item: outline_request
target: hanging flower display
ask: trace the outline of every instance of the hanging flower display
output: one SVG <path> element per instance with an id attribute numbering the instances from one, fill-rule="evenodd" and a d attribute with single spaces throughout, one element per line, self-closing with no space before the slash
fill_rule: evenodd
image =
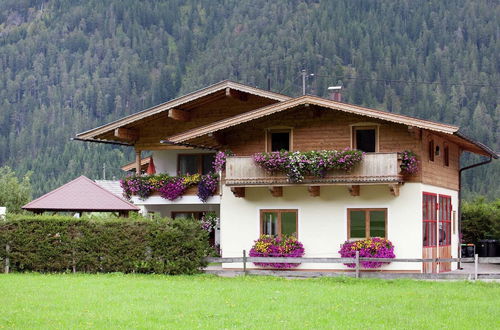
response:
<path id="1" fill-rule="evenodd" d="M 234 154 L 229 150 L 225 150 L 227 151 L 220 151 L 216 153 L 213 163 L 212 162 L 214 172 L 217 173 L 224 170 L 225 169 L 226 159 L 228 156 L 232 156 Z"/>
<path id="2" fill-rule="evenodd" d="M 390 259 L 395 258 L 393 243 L 384 238 L 369 238 L 364 240 L 352 241 L 353 242 L 346 241 L 338 252 L 344 258 L 355 258 L 356 254 L 356 251 L 359 251 L 359 256 L 369 258 L 386 258 Z M 361 261 L 361 266 L 365 268 L 379 268 L 382 264 L 386 264 L 390 262 L 383 262 Z M 349 263 L 345 266 L 352 268 L 355 268 L 355 263 Z"/>
<path id="3" fill-rule="evenodd" d="M 203 229 L 210 233 L 211 232 L 217 228 L 219 224 L 219 219 L 216 214 L 215 212 L 207 212 L 200 220 L 202 229 Z"/>
<path id="4" fill-rule="evenodd" d="M 324 177 L 329 170 L 338 170 L 349 171 L 363 159 L 363 152 L 358 150 L 354 150 L 347 148 L 341 151 L 333 150 L 314 151 L 304 152 L 297 152 L 280 151 L 265 153 L 258 153 L 253 155 L 253 159 L 257 165 L 271 173 L 281 172 L 285 172 L 290 182 L 297 183 L 302 182 L 307 175 L 318 177 Z"/>
<path id="5" fill-rule="evenodd" d="M 249 253 L 249 257 L 289 257 L 294 258 L 302 257 L 305 253 L 302 243 L 297 240 L 294 236 L 290 236 L 282 238 L 267 235 L 263 235 L 255 241 Z M 255 263 L 256 266 L 279 268 L 290 268 L 297 267 L 300 263 Z"/>
<path id="6" fill-rule="evenodd" d="M 175 176 L 171 177 L 166 174 L 156 174 L 158 175 L 140 176 L 130 176 L 119 181 L 125 198 L 129 199 L 133 196 L 137 196 L 143 200 L 149 197 L 157 191 L 163 198 L 173 201 L 183 196 L 188 188 L 198 185 L 198 196 L 204 203 L 211 196 L 215 194 L 218 184 L 218 176 L 214 174 L 201 175 L 199 174 L 179 176 Z"/>
<path id="7" fill-rule="evenodd" d="M 418 163 L 416 154 L 409 150 L 406 150 L 400 153 L 401 162 L 402 160 L 400 167 L 402 172 L 406 173 L 407 174 L 413 174 L 417 173 L 419 169 L 418 167 Z"/>

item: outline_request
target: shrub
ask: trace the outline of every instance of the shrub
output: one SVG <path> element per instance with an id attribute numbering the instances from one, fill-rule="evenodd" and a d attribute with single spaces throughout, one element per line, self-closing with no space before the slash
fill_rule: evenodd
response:
<path id="1" fill-rule="evenodd" d="M 462 205 L 462 210 L 461 214 L 462 220 L 462 230 L 463 236 L 462 241 L 465 243 L 471 243 L 478 244 L 478 241 L 482 239 L 500 239 L 500 197 L 493 201 L 488 201 L 483 198 L 485 197 L 479 197 L 472 201 L 465 201 Z"/>
<path id="2" fill-rule="evenodd" d="M 0 222 L 0 258 L 5 258 L 6 252 L 5 245 L 9 244 L 11 250 L 9 254 L 11 269 L 16 271 L 63 272 L 75 270 L 85 272 L 130 272 L 174 274 L 190 274 L 198 272 L 205 264 L 203 259 L 209 251 L 207 232 L 200 228 L 199 222 L 186 219 L 175 219 L 159 218 L 151 220 L 143 218 L 131 219 L 116 218 L 92 219 L 57 216 L 11 216 L 5 222 Z"/>
<path id="3" fill-rule="evenodd" d="M 355 258 L 356 254 L 356 251 L 359 251 L 359 256 L 369 258 L 395 258 L 394 250 L 394 246 L 389 240 L 382 238 L 367 238 L 369 239 L 354 241 L 352 242 L 346 241 L 338 252 L 344 258 Z M 361 266 L 365 268 L 379 268 L 383 264 L 388 264 L 383 262 L 362 261 Z M 356 267 L 354 263 L 344 264 L 351 268 Z"/>
<path id="4" fill-rule="evenodd" d="M 249 257 L 302 257 L 304 254 L 304 249 L 302 243 L 292 236 L 286 237 L 282 239 L 281 238 L 267 235 L 263 235 L 253 243 L 254 244 L 249 253 Z M 297 267 L 300 263 L 253 263 L 258 266 L 278 268 L 290 268 Z"/>

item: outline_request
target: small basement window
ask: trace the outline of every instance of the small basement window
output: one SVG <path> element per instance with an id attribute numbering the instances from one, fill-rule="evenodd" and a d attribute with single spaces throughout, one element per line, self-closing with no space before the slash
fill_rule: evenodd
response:
<path id="1" fill-rule="evenodd" d="M 377 152 L 377 126 L 354 126 L 353 129 L 353 147 L 358 150 L 366 152 Z"/>
<path id="2" fill-rule="evenodd" d="M 278 151 L 283 150 L 290 151 L 291 149 L 291 132 L 290 128 L 285 130 L 270 130 L 268 133 L 268 150 L 271 151 Z"/>

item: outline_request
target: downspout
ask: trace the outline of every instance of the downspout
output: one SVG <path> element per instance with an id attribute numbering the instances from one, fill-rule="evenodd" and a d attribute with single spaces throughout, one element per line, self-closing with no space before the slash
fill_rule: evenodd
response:
<path id="1" fill-rule="evenodd" d="M 458 230 L 459 236 L 458 251 L 458 255 L 460 259 L 461 257 L 462 232 L 461 205 L 461 195 L 462 183 L 461 176 L 463 171 L 490 163 L 491 162 L 493 157 L 490 155 L 489 159 L 485 161 L 467 166 L 460 169 L 459 172 L 459 181 L 458 202 Z M 461 268 L 461 264 L 459 261 L 458 263 L 458 269 L 463 269 Z"/>

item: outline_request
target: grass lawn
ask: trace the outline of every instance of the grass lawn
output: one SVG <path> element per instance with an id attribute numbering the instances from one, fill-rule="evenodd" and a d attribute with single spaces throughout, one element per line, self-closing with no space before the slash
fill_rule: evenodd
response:
<path id="1" fill-rule="evenodd" d="M 10 274 L 0 276 L 0 328 L 215 328 L 342 328 L 452 328 L 487 329 L 500 328 L 500 283 L 440 282 L 337 278 L 294 280 L 266 277 L 255 277 L 221 278 L 209 275 L 181 276 L 104 274 L 90 275 L 83 274 L 71 275 Z"/>

